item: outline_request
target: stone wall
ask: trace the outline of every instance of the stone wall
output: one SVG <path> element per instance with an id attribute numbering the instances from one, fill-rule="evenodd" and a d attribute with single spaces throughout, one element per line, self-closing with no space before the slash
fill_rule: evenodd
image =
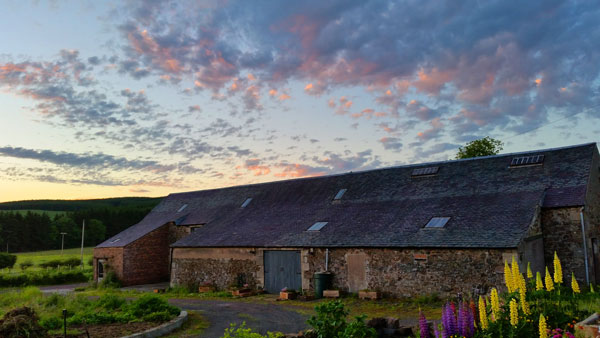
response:
<path id="1" fill-rule="evenodd" d="M 94 281 L 98 281 L 97 268 L 98 259 L 105 259 L 105 273 L 109 270 L 114 271 L 118 278 L 121 279 L 123 278 L 123 247 L 112 247 L 110 248 L 94 248 L 93 254 L 94 258 L 93 261 L 94 277 Z M 108 269 L 106 266 L 108 264 Z"/>
<path id="2" fill-rule="evenodd" d="M 592 162 L 590 179 L 586 196 L 586 205 L 584 211 L 584 220 L 587 232 L 588 244 L 588 256 L 590 268 L 590 281 L 596 284 L 600 283 L 600 197 L 600 155 L 595 150 Z"/>
<path id="3" fill-rule="evenodd" d="M 169 244 L 169 229 L 168 224 L 166 224 L 124 247 L 123 256 L 124 264 L 123 266 L 124 276 L 122 281 L 124 285 L 130 285 L 154 283 L 168 281 L 169 279 L 170 251 Z"/>
<path id="4" fill-rule="evenodd" d="M 437 293 L 443 294 L 470 293 L 476 288 L 485 291 L 490 287 L 503 287 L 503 268 L 504 260 L 510 260 L 512 255 L 517 253 L 516 249 L 512 250 L 491 249 L 484 250 L 444 249 L 421 250 L 405 249 L 354 249 L 338 248 L 329 250 L 329 271 L 334 273 L 334 287 L 347 291 L 356 291 L 367 288 L 381 291 L 395 297 Z M 210 282 L 222 289 L 236 282 L 238 274 L 246 275 L 246 282 L 251 286 L 264 286 L 263 251 L 269 249 L 241 248 L 174 248 L 171 281 L 172 285 L 198 284 L 204 282 Z M 313 273 L 325 270 L 325 249 L 288 248 L 301 251 L 302 280 L 303 290 L 313 290 Z"/>

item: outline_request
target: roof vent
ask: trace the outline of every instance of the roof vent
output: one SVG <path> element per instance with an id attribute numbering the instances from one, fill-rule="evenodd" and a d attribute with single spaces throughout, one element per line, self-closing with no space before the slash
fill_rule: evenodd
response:
<path id="1" fill-rule="evenodd" d="M 184 210 L 188 205 L 189 204 L 185 204 L 183 205 L 179 208 L 177 212 L 180 212 Z"/>
<path id="2" fill-rule="evenodd" d="M 335 194 L 334 200 L 340 200 L 343 196 L 347 190 L 348 189 L 341 189 L 341 191 L 340 189 L 336 195 Z"/>
<path id="3" fill-rule="evenodd" d="M 447 223 L 450 219 L 450 217 L 433 217 L 425 226 L 425 228 L 443 228 Z"/>
<path id="4" fill-rule="evenodd" d="M 514 157 L 511 162 L 510 167 L 526 166 L 533 165 L 538 165 L 542 164 L 544 159 L 544 155 L 534 155 L 532 156 Z"/>
<path id="5" fill-rule="evenodd" d="M 252 198 L 247 198 L 241 206 L 241 208 L 245 208 L 252 200 Z"/>
<path id="6" fill-rule="evenodd" d="M 315 222 L 311 227 L 306 230 L 308 231 L 319 231 L 329 222 Z"/>
<path id="7" fill-rule="evenodd" d="M 118 238 L 113 240 L 109 243 L 115 243 L 121 240 L 119 239 L 121 238 Z"/>
<path id="8" fill-rule="evenodd" d="M 416 176 L 425 176 L 434 175 L 438 173 L 439 169 L 439 167 L 435 166 L 437 167 L 432 167 L 418 168 L 413 170 L 411 176 L 415 177 Z"/>

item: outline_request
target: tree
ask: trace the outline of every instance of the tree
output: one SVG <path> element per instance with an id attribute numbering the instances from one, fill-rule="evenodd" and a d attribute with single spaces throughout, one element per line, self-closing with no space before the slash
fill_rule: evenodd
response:
<path id="1" fill-rule="evenodd" d="M 460 147 L 456 156 L 456 159 L 461 159 L 477 157 L 484 156 L 495 155 L 499 153 L 503 148 L 503 143 L 500 141 L 486 136 L 484 138 L 468 142 L 464 147 Z"/>
<path id="2" fill-rule="evenodd" d="M 102 221 L 95 219 L 91 219 L 87 222 L 85 232 L 85 240 L 86 246 L 94 246 L 102 242 L 105 238 L 106 228 Z"/>

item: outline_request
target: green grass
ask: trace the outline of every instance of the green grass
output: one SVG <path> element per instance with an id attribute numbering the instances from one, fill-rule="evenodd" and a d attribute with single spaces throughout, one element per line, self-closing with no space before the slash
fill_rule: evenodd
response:
<path id="1" fill-rule="evenodd" d="M 42 251 L 36 252 L 16 253 L 17 257 L 17 262 L 15 266 L 17 268 L 20 262 L 27 261 L 31 261 L 34 265 L 38 265 L 45 262 L 56 259 L 77 258 L 81 257 L 81 248 L 73 248 L 71 249 L 65 249 L 63 254 L 61 257 L 61 250 Z M 88 261 L 93 255 L 93 247 L 84 248 L 84 262 L 86 265 Z"/>
<path id="2" fill-rule="evenodd" d="M 188 311 L 188 318 L 186 322 L 178 329 L 174 331 L 170 334 L 163 337 L 166 338 L 192 337 L 196 337 L 201 334 L 209 327 L 210 323 L 196 311 Z"/>

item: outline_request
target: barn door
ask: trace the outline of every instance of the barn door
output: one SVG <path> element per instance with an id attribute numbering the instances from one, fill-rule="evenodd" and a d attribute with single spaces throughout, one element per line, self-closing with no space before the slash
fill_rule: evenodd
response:
<path id="1" fill-rule="evenodd" d="M 279 293 L 284 287 L 298 291 L 302 289 L 300 257 L 300 251 L 264 251 L 265 283 L 265 290 L 270 293 Z"/>

